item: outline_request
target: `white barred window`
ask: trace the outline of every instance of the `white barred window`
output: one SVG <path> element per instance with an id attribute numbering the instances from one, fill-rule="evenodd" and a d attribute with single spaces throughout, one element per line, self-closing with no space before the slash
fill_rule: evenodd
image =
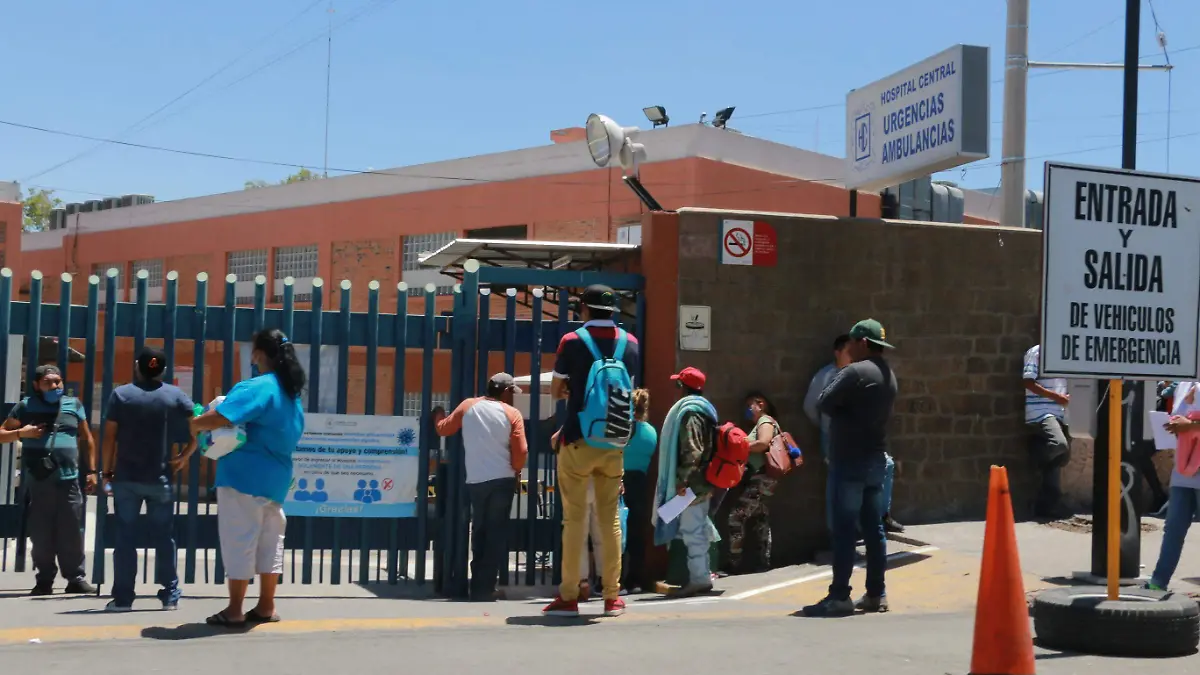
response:
<path id="1" fill-rule="evenodd" d="M 268 249 L 252 249 L 232 252 L 227 253 L 227 274 L 234 274 L 237 278 L 236 287 L 237 295 L 235 301 L 237 305 L 253 305 L 254 301 L 253 290 L 253 284 L 256 277 L 260 275 L 266 277 Z"/>
<path id="2" fill-rule="evenodd" d="M 118 269 L 118 274 L 116 278 L 117 302 L 124 301 L 124 289 L 126 285 L 126 280 L 125 263 L 93 263 L 91 274 L 98 276 L 100 280 L 99 289 L 99 298 L 102 308 L 106 301 L 107 283 L 107 273 L 109 269 L 114 268 Z"/>
<path id="3" fill-rule="evenodd" d="M 426 411 L 422 411 L 421 406 L 422 392 L 406 392 L 404 396 L 404 402 L 402 416 L 422 418 Z M 432 392 L 432 408 L 442 407 L 448 415 L 451 411 L 448 409 L 450 396 L 448 392 Z"/>
<path id="4" fill-rule="evenodd" d="M 144 269 L 148 272 L 147 287 L 147 302 L 163 302 L 164 272 L 162 259 L 156 260 L 142 260 L 134 261 L 132 268 L 134 279 L 131 290 L 131 300 L 137 301 L 136 278 L 139 271 Z"/>
<path id="5" fill-rule="evenodd" d="M 403 237 L 403 248 L 402 271 L 416 271 L 426 269 L 419 264 L 419 257 L 424 254 L 434 252 L 454 241 L 457 237 L 457 232 L 446 232 L 442 233 L 407 235 Z"/>
<path id="6" fill-rule="evenodd" d="M 239 251 L 229 252 L 227 256 L 227 274 L 235 274 L 238 281 L 253 281 L 257 275 L 267 275 L 267 249 L 254 249 Z"/>
<path id="7" fill-rule="evenodd" d="M 276 282 L 280 282 L 289 276 L 297 280 L 310 280 L 318 275 L 319 252 L 317 244 L 306 246 L 281 247 L 274 250 L 274 278 Z M 312 298 L 311 292 L 295 293 L 294 298 L 295 302 L 311 302 Z M 277 283 L 278 290 L 274 299 L 275 302 L 282 302 L 282 290 Z"/>

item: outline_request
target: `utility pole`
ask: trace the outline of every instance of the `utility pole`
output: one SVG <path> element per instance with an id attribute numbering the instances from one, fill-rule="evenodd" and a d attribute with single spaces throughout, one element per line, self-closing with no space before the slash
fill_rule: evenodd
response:
<path id="1" fill-rule="evenodd" d="M 1001 209 L 999 225 L 1024 227 L 1026 203 L 1025 162 L 1027 105 L 1026 96 L 1028 72 L 1031 67 L 1060 70 L 1125 70 L 1126 110 L 1125 132 L 1132 126 L 1136 129 L 1136 79 L 1138 70 L 1170 71 L 1171 64 L 1155 65 L 1138 63 L 1136 38 L 1140 24 L 1140 8 L 1132 8 L 1133 0 L 1127 0 L 1127 14 L 1133 11 L 1131 23 L 1127 18 L 1126 58 L 1124 63 L 1075 63 L 1030 61 L 1028 56 L 1029 0 L 1007 0 L 1005 77 L 1001 171 Z M 1132 65 L 1129 54 L 1129 29 L 1132 22 L 1134 30 Z M 1130 91 L 1133 95 L 1133 112 L 1128 111 Z M 1133 161 L 1129 159 L 1123 166 L 1132 167 Z M 1126 147 L 1126 153 L 1133 153 L 1132 147 Z M 1133 158 L 1133 154 L 1125 154 L 1123 158 Z M 1132 90 L 1129 82 L 1133 78 Z"/>
<path id="2" fill-rule="evenodd" d="M 999 225 L 1024 227 L 1026 195 L 1025 180 L 1025 166 L 1028 59 L 1028 32 L 1029 0 L 1008 0 L 1007 7 L 1006 45 L 1002 131 L 1001 186 L 1001 212 Z"/>

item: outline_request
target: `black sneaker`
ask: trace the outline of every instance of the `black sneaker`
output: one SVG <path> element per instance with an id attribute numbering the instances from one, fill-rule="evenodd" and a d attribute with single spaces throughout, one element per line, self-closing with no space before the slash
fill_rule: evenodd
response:
<path id="1" fill-rule="evenodd" d="M 840 617 L 853 615 L 855 611 L 855 604 L 850 598 L 842 599 L 838 599 L 828 596 L 814 605 L 807 606 L 802 609 L 803 614 L 808 617 Z"/>
<path id="2" fill-rule="evenodd" d="M 906 530 L 904 526 L 896 521 L 889 514 L 884 516 L 883 521 L 885 532 L 890 533 L 902 533 Z"/>
<path id="3" fill-rule="evenodd" d="M 65 589 L 65 593 L 78 595 L 95 594 L 97 591 L 96 587 L 85 580 L 77 580 L 68 583 Z"/>
<path id="4" fill-rule="evenodd" d="M 40 597 L 53 595 L 54 589 L 52 584 L 38 584 L 30 591 L 30 596 L 35 597 Z"/>

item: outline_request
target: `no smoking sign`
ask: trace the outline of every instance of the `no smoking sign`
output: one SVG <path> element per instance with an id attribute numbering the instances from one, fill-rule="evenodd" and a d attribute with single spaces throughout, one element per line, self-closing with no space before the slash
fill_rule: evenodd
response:
<path id="1" fill-rule="evenodd" d="M 764 221 L 734 220 L 723 220 L 722 225 L 720 243 L 720 260 L 722 264 L 760 266 L 775 266 L 777 262 L 777 241 L 776 234 L 772 226 Z"/>

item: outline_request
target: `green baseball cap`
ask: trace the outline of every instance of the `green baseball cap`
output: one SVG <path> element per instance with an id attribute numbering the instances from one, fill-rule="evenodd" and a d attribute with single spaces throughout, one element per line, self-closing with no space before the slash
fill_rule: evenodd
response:
<path id="1" fill-rule="evenodd" d="M 864 339 L 876 345 L 886 348 L 895 348 L 891 344 L 885 341 L 886 337 L 886 333 L 884 327 L 877 321 L 873 319 L 868 319 L 857 322 L 849 332 L 849 337 L 855 340 Z"/>

